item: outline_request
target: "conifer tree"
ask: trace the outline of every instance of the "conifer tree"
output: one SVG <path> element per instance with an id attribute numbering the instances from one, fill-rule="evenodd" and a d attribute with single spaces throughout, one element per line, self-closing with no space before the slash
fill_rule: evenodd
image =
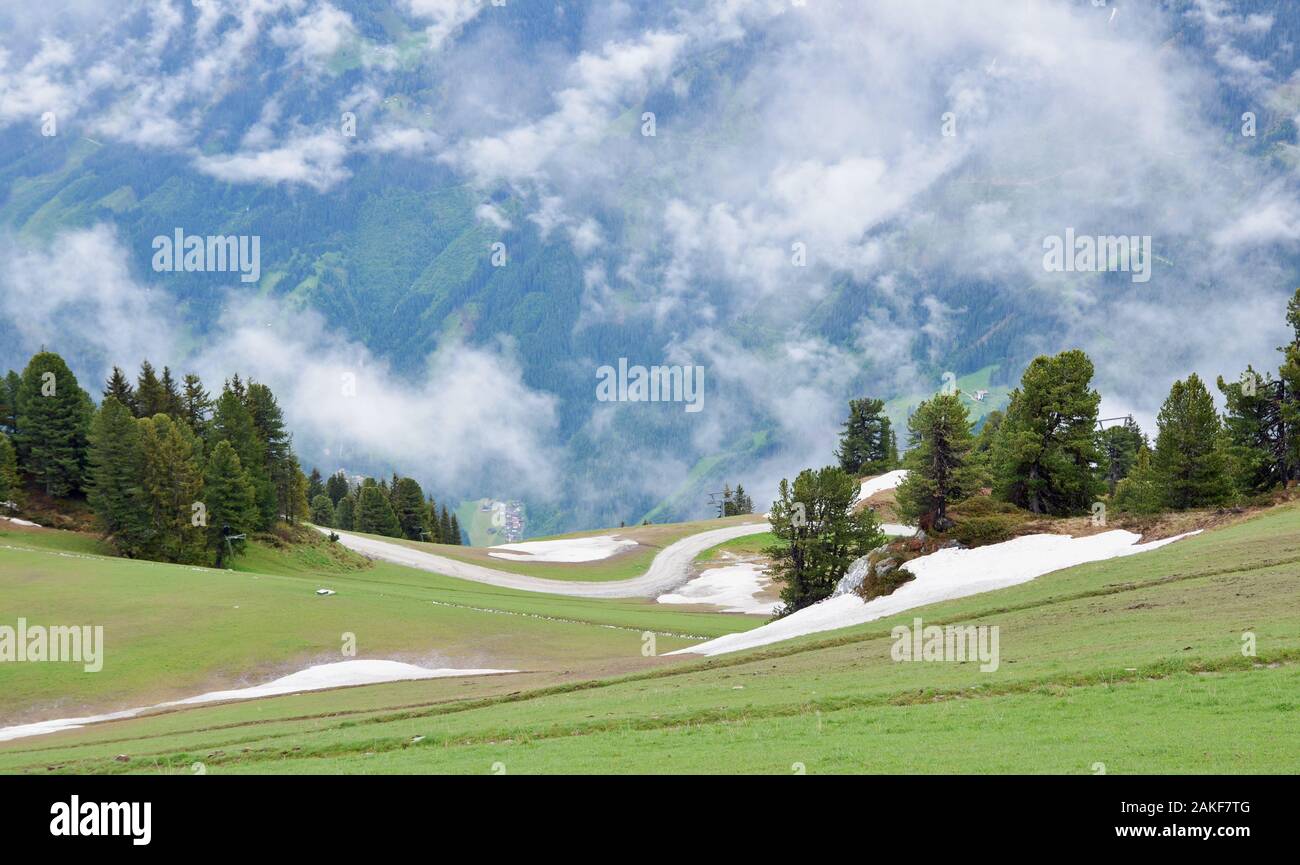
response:
<path id="1" fill-rule="evenodd" d="M 1157 418 L 1158 432 L 1151 465 L 1163 488 L 1165 501 L 1170 508 L 1181 509 L 1221 504 L 1229 498 L 1231 489 L 1226 470 L 1226 459 L 1221 423 L 1211 396 L 1199 377 L 1194 372 L 1184 381 L 1176 381 Z"/>
<path id="2" fill-rule="evenodd" d="M 439 533 L 442 543 L 454 543 L 456 535 L 453 532 L 449 512 L 445 504 L 441 506 L 439 521 Z"/>
<path id="3" fill-rule="evenodd" d="M 0 381 L 0 431 L 5 433 L 12 437 L 17 433 L 18 399 L 19 392 L 21 385 L 21 378 L 17 372 L 10 370 L 4 379 Z"/>
<path id="4" fill-rule="evenodd" d="M 281 410 L 269 387 L 263 384 L 249 381 L 243 401 L 251 416 L 260 444 L 263 459 L 262 470 L 271 483 L 271 498 L 265 498 L 265 490 L 259 490 L 259 505 L 262 515 L 262 525 L 267 528 L 274 523 L 278 515 L 287 514 L 296 509 L 296 503 L 290 499 L 294 492 L 298 468 L 296 461 L 291 459 L 291 438 L 287 431 Z"/>
<path id="5" fill-rule="evenodd" d="M 335 528 L 350 531 L 355 529 L 354 513 L 355 509 L 355 501 L 352 493 L 347 493 L 336 503 L 333 524 Z"/>
<path id="6" fill-rule="evenodd" d="M 206 545 L 216 567 L 228 566 L 230 555 L 243 552 L 247 539 L 234 537 L 248 534 L 255 529 L 259 516 L 253 488 L 235 450 L 229 441 L 222 440 L 214 447 L 208 459 L 204 477 L 203 497 L 207 512 Z"/>
<path id="7" fill-rule="evenodd" d="M 1100 395 L 1090 388 L 1094 367 L 1084 351 L 1070 350 L 1052 357 L 1040 356 L 1031 363 L 1023 375 L 1020 387 L 1013 392 L 993 452 L 994 491 L 1000 498 L 1036 513 L 1067 514 L 1087 512 L 1104 487 L 1095 470 L 1101 459 L 1095 432 Z"/>
<path id="8" fill-rule="evenodd" d="M 973 444 L 968 413 L 958 393 L 937 395 L 919 405 L 908 421 L 909 447 L 903 460 L 909 473 L 896 490 L 897 503 L 903 518 L 943 532 L 952 526 L 946 512 L 949 506 L 975 493 L 977 478 L 968 463 Z"/>
<path id="9" fill-rule="evenodd" d="M 324 480 L 319 470 L 314 466 L 308 476 L 307 485 L 307 493 L 308 499 L 314 509 L 314 501 L 317 496 L 324 494 L 325 490 L 324 485 Z M 334 506 L 331 501 L 331 508 Z"/>
<path id="10" fill-rule="evenodd" d="M 111 375 L 107 381 L 102 395 L 106 399 L 110 397 L 114 398 L 124 407 L 131 411 L 134 415 L 136 411 L 136 397 L 135 390 L 123 370 L 117 366 L 113 366 Z"/>
<path id="11" fill-rule="evenodd" d="M 1283 420 L 1278 399 L 1280 383 L 1267 373 L 1261 376 L 1249 366 L 1238 381 L 1229 383 L 1220 375 L 1216 385 L 1225 398 L 1224 428 L 1226 456 L 1234 488 L 1247 495 L 1265 491 L 1284 482 L 1286 460 L 1284 452 Z"/>
<path id="12" fill-rule="evenodd" d="M 151 363 L 146 359 L 142 363 L 136 386 L 136 406 L 137 416 L 150 418 L 159 413 L 167 413 L 168 397 L 163 385 L 159 379 Z"/>
<path id="13" fill-rule="evenodd" d="M 780 482 L 778 497 L 772 504 L 770 522 L 778 542 L 764 551 L 774 561 L 770 571 L 775 579 L 784 584 L 781 594 L 784 604 L 779 614 L 785 615 L 828 597 L 853 561 L 884 543 L 885 539 L 874 512 L 866 508 L 853 511 L 860 489 L 859 479 L 836 466 L 828 466 L 819 470 L 805 469 L 797 476 L 792 486 L 785 478 Z"/>
<path id="14" fill-rule="evenodd" d="M 213 401 L 209 393 L 204 388 L 198 375 L 186 374 L 183 381 L 183 392 L 181 396 L 181 414 L 193 432 L 201 438 L 207 440 L 208 426 L 213 406 Z"/>
<path id="15" fill-rule="evenodd" d="M 330 476 L 325 485 L 325 491 L 329 496 L 335 507 L 349 493 L 349 487 L 345 473 L 341 470 Z"/>
<path id="16" fill-rule="evenodd" d="M 178 384 L 172 375 L 169 367 L 164 366 L 162 375 L 159 382 L 163 392 L 164 412 L 176 420 L 185 421 L 183 397 Z"/>
<path id="17" fill-rule="evenodd" d="M 265 469 L 264 445 L 253 422 L 252 416 L 233 387 L 228 387 L 216 401 L 213 417 L 209 427 L 209 448 L 214 447 L 222 441 L 228 441 L 234 450 L 253 488 L 259 511 L 258 529 L 268 529 L 274 524 L 276 513 L 276 491 L 271 478 Z"/>
<path id="18" fill-rule="evenodd" d="M 356 531 L 393 537 L 401 537 L 401 529 L 388 497 L 379 485 L 369 484 L 362 487 L 356 506 L 355 523 Z"/>
<path id="19" fill-rule="evenodd" d="M 0 432 L 0 507 L 7 505 L 21 505 L 22 493 L 17 469 L 16 452 L 9 438 L 4 432 Z"/>
<path id="20" fill-rule="evenodd" d="M 14 440 L 20 468 L 51 496 L 62 497 L 82 490 L 88 435 L 93 404 L 61 357 L 55 353 L 43 351 L 33 356 L 24 371 L 18 393 L 18 431 Z"/>
<path id="21" fill-rule="evenodd" d="M 393 497 L 394 507 L 403 536 L 412 540 L 421 540 L 421 531 L 427 531 L 425 519 L 424 494 L 418 482 L 410 478 L 401 478 L 397 482 Z"/>
<path id="22" fill-rule="evenodd" d="M 865 398 L 850 400 L 850 416 L 844 424 L 836 456 L 845 471 L 858 477 L 883 473 L 894 468 L 897 460 L 897 447 L 891 421 L 884 412 L 884 402 L 878 399 Z"/>
<path id="23" fill-rule="evenodd" d="M 206 528 L 196 515 L 204 514 L 207 504 L 203 497 L 202 445 L 186 425 L 176 423 L 164 413 L 149 418 L 139 418 L 142 458 L 141 484 L 149 518 L 151 535 L 145 547 L 149 559 L 183 563 L 201 563 L 206 561 Z"/>
<path id="24" fill-rule="evenodd" d="M 140 430 L 131 410 L 112 395 L 106 397 L 93 419 L 89 439 L 88 472 L 89 482 L 88 499 L 102 531 L 121 555 L 134 557 L 144 554 L 151 536 L 150 511 L 142 488 L 143 468 L 143 452 Z"/>
<path id="25" fill-rule="evenodd" d="M 1152 456 L 1150 449 L 1143 443 L 1140 447 L 1128 476 L 1118 482 L 1113 499 L 1113 508 L 1122 513 L 1152 514 L 1162 511 L 1165 507 L 1165 493 L 1161 482 L 1151 464 Z"/>
<path id="26" fill-rule="evenodd" d="M 1138 424 L 1130 417 L 1126 417 L 1122 425 L 1109 427 L 1099 434 L 1099 446 L 1106 468 L 1105 476 L 1109 491 L 1113 496 L 1119 482 L 1129 475 L 1135 464 L 1139 450 L 1145 445 L 1145 439 Z"/>
<path id="27" fill-rule="evenodd" d="M 311 522 L 318 526 L 325 527 L 332 527 L 335 519 L 335 508 L 327 495 L 322 492 L 316 495 L 311 502 Z"/>
<path id="28" fill-rule="evenodd" d="M 458 519 L 453 511 L 450 517 L 450 524 L 452 536 L 449 542 L 454 545 L 462 545 L 463 541 L 461 535 L 461 531 Z"/>

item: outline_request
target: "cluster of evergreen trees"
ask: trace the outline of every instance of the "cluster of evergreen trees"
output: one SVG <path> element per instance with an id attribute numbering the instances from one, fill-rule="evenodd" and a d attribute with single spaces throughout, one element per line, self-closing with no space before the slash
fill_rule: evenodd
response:
<path id="1" fill-rule="evenodd" d="M 241 550 L 247 533 L 269 529 L 278 520 L 294 521 L 307 514 L 306 481 L 293 452 L 282 411 L 268 386 L 234 376 L 214 401 L 195 374 L 177 381 L 166 367 L 160 377 L 146 360 L 134 384 L 115 366 L 98 408 L 59 355 L 44 350 L 33 357 L 21 375 L 10 371 L 0 392 L 0 490 L 20 491 L 20 475 L 55 499 L 84 494 L 106 536 L 121 555 L 163 561 L 222 565 L 229 554 Z"/>
<path id="2" fill-rule="evenodd" d="M 439 543 L 459 545 L 463 543 L 459 521 L 455 513 L 449 511 L 446 505 L 438 505 L 432 496 L 426 496 L 419 483 L 412 478 L 393 475 L 391 482 L 367 477 L 354 487 L 341 471 L 323 482 L 320 473 L 314 468 L 307 482 L 312 522 L 318 525 L 346 530 Z"/>
<path id="3" fill-rule="evenodd" d="M 1300 288 L 1288 305 L 1288 320 L 1294 332 L 1293 341 L 1279 349 L 1284 357 L 1277 378 L 1248 368 L 1236 383 L 1217 382 L 1227 407 L 1221 416 L 1205 383 L 1195 373 L 1174 383 L 1159 413 L 1154 444 L 1131 418 L 1103 430 L 1098 421 L 1099 394 L 1091 388 L 1094 366 L 1085 353 L 1077 350 L 1035 359 L 1026 370 L 1005 411 L 989 414 L 978 436 L 972 434 L 967 412 L 958 394 L 936 396 L 922 403 L 908 420 L 909 447 L 903 463 L 910 473 L 896 492 L 903 517 L 940 530 L 948 527 L 947 507 L 986 487 L 999 499 L 1038 514 L 1065 515 L 1088 513 L 1093 503 L 1108 497 L 1116 511 L 1144 513 L 1223 505 L 1293 483 L 1300 475 Z"/>
<path id="4" fill-rule="evenodd" d="M 724 488 L 719 506 L 719 517 L 726 517 L 753 513 L 753 505 L 751 497 L 745 492 L 743 484 L 739 484 L 733 491 L 729 484 L 724 484 Z"/>

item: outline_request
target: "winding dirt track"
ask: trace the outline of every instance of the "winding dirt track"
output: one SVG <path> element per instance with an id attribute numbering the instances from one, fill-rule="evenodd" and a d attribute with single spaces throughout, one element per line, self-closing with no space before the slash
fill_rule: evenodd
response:
<path id="1" fill-rule="evenodd" d="M 771 526 L 766 521 L 705 531 L 683 538 L 666 547 L 657 554 L 644 574 L 628 580 L 600 582 L 559 580 L 527 576 L 494 569 L 351 533 L 335 530 L 344 546 L 369 558 L 382 560 L 444 575 L 511 589 L 587 598 L 654 598 L 686 582 L 691 577 L 691 563 L 698 554 L 725 541 L 768 531 Z"/>

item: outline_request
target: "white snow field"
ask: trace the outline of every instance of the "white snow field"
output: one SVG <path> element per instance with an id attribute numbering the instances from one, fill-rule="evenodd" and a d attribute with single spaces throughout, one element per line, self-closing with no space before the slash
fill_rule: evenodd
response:
<path id="1" fill-rule="evenodd" d="M 887 490 L 895 489 L 907 475 L 907 469 L 898 469 L 879 476 L 863 480 L 861 484 L 860 500 L 864 500 L 877 493 Z"/>
<path id="2" fill-rule="evenodd" d="M 700 552 L 729 540 L 768 531 L 771 526 L 765 521 L 705 531 L 679 540 L 660 551 L 644 574 L 627 580 L 599 582 L 595 581 L 571 581 L 523 575 L 494 569 L 427 552 L 402 545 L 341 531 L 317 527 L 321 532 L 335 532 L 343 545 L 365 556 L 457 578 L 513 589 L 570 596 L 595 598 L 656 597 L 677 587 L 690 578 L 692 562 Z"/>
<path id="3" fill-rule="evenodd" d="M 757 597 L 764 587 L 762 578 L 763 568 L 760 564 L 751 562 L 738 562 L 733 564 L 705 569 L 699 576 L 685 583 L 676 592 L 660 595 L 656 600 L 662 604 L 709 604 L 724 607 L 723 612 L 771 615 L 778 602 Z"/>
<path id="4" fill-rule="evenodd" d="M 588 537 L 545 541 L 524 542 L 499 545 L 489 548 L 488 555 L 498 558 L 517 561 L 572 563 L 595 561 L 607 558 L 629 547 L 638 546 L 635 540 L 617 538 L 613 534 Z"/>
<path id="5" fill-rule="evenodd" d="M 743 633 L 731 634 L 669 654 L 717 655 L 766 645 L 799 636 L 861 624 L 935 602 L 972 595 L 1027 582 L 1046 573 L 1089 562 L 1137 554 L 1153 550 L 1200 532 L 1194 532 L 1139 545 L 1140 536 L 1120 529 L 1085 537 L 1045 534 L 1020 537 L 1007 542 L 970 549 L 941 550 L 905 563 L 916 579 L 900 587 L 893 594 L 866 602 L 854 593 L 829 598 L 774 622 Z"/>
<path id="6" fill-rule="evenodd" d="M 354 660 L 317 665 L 261 685 L 245 688 L 212 692 L 193 697 L 146 707 L 87 717 L 63 719 L 0 728 L 0 742 L 81 727 L 99 722 L 131 718 L 150 711 L 169 707 L 249 699 L 341 687 L 435 678 L 484 675 L 517 672 L 512 670 L 429 668 L 388 660 Z"/>

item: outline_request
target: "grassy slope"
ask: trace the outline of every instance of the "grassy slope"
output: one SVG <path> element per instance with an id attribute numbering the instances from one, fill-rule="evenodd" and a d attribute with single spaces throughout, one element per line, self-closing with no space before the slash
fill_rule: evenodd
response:
<path id="1" fill-rule="evenodd" d="M 9 721 L 64 717 L 138 706 L 266 680 L 315 663 L 341 660 L 342 634 L 355 633 L 360 657 L 391 657 L 431 666 L 482 667 L 548 671 L 627 669 L 658 662 L 641 656 L 643 631 L 655 631 L 660 650 L 684 647 L 699 639 L 756 626 L 745 617 L 683 611 L 642 602 L 575 599 L 494 588 L 357 557 L 353 569 L 318 549 L 253 547 L 236 572 L 96 556 L 94 540 L 71 532 L 0 532 L 0 597 L 4 598 L 2 623 L 13 625 L 21 615 L 32 624 L 102 624 L 107 656 L 102 672 L 87 675 L 76 664 L 0 664 L 0 718 Z M 331 587 L 339 594 L 321 598 L 314 593 L 318 587 Z"/>
<path id="2" fill-rule="evenodd" d="M 1097 761 L 1111 772 L 1300 772 L 1292 735 L 1300 716 L 1300 510 L 1291 507 L 1144 555 L 1076 567 L 1018 587 L 949 602 L 837 633 L 813 635 L 747 654 L 703 660 L 596 681 L 559 683 L 530 691 L 527 680 L 501 695 L 476 690 L 471 700 L 453 683 L 411 683 L 213 707 L 0 746 L 0 770 L 182 771 L 194 760 L 204 760 L 210 772 L 486 772 L 499 760 L 509 771 L 790 772 L 797 761 L 811 771 L 1015 771 L 1090 772 Z M 976 664 L 891 663 L 889 628 L 918 614 L 929 623 L 966 622 L 1000 626 L 1002 663 L 997 673 L 980 673 Z M 1242 657 L 1241 634 L 1249 629 L 1258 639 L 1258 658 Z M 130 764 L 112 761 L 119 752 L 133 755 Z M 507 676 L 489 686 L 507 688 Z"/>

